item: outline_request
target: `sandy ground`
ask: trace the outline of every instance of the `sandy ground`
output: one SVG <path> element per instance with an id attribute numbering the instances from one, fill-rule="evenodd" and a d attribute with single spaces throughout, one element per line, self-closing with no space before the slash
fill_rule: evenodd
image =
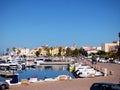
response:
<path id="1" fill-rule="evenodd" d="M 10 89 L 8 90 L 90 90 L 90 86 L 95 82 L 107 82 L 118 83 L 120 78 L 120 65 L 115 64 L 103 63 L 99 63 L 99 65 L 105 67 L 114 71 L 114 75 L 105 77 L 88 78 L 82 78 L 70 80 L 62 81 L 57 81 L 45 82 L 41 82 L 31 83 L 28 85 L 16 85 L 10 86 Z"/>

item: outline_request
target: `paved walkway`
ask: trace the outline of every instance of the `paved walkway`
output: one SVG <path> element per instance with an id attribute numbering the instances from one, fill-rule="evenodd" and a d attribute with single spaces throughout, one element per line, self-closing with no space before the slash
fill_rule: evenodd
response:
<path id="1" fill-rule="evenodd" d="M 8 90 L 90 90 L 90 86 L 95 82 L 107 82 L 118 83 L 120 78 L 119 75 L 120 77 L 120 72 L 119 68 L 120 70 L 120 65 L 115 64 L 103 63 L 97 63 L 100 65 L 109 69 L 113 70 L 115 74 L 111 76 L 104 77 L 88 78 L 82 78 L 70 80 L 64 81 L 45 82 L 33 83 L 32 83 L 28 85 L 18 85 L 10 86 L 10 89 Z"/>

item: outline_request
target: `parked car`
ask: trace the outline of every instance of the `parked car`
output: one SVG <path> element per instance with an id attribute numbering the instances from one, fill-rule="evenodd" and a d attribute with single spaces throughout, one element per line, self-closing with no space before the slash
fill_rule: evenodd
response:
<path id="1" fill-rule="evenodd" d="M 9 88 L 9 84 L 6 82 L 4 78 L 0 77 L 0 90 L 10 89 Z"/>
<path id="2" fill-rule="evenodd" d="M 99 62 L 106 63 L 108 63 L 110 61 L 105 59 L 100 59 Z"/>
<path id="3" fill-rule="evenodd" d="M 120 64 L 120 60 L 114 60 L 114 63 L 119 64 Z"/>
<path id="4" fill-rule="evenodd" d="M 90 90 L 120 90 L 120 84 L 116 84 L 105 82 L 96 82 L 98 83 L 94 83 L 90 88 Z"/>

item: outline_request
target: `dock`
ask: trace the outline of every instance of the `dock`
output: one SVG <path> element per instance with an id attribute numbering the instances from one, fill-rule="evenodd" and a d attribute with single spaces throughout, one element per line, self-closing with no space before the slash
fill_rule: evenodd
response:
<path id="1" fill-rule="evenodd" d="M 39 65 L 65 65 L 72 64 L 72 62 L 43 62 Z"/>
<path id="2" fill-rule="evenodd" d="M 80 60 L 80 62 L 84 62 L 83 63 L 88 65 L 101 72 L 104 73 L 105 76 L 113 75 L 114 75 L 114 71 L 104 67 L 98 64 L 93 64 L 89 61 L 87 60 L 83 60 L 85 61 Z M 106 74 L 107 75 L 105 75 L 105 74 Z"/>

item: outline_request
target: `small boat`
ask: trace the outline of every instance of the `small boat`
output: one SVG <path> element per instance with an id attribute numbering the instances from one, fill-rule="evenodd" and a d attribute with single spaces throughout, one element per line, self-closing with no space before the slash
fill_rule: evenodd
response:
<path id="1" fill-rule="evenodd" d="M 50 78 L 46 78 L 46 79 L 43 80 L 45 81 L 57 81 L 57 79 Z"/>
<path id="2" fill-rule="evenodd" d="M 43 57 L 39 57 L 41 58 L 36 58 L 34 62 L 35 65 L 38 66 L 45 61 L 45 58 Z"/>
<path id="3" fill-rule="evenodd" d="M 32 78 L 30 78 L 29 81 L 31 83 L 39 81 L 38 80 L 38 78 L 36 77 Z"/>
<path id="4" fill-rule="evenodd" d="M 84 72 L 78 76 L 81 78 L 84 78 L 95 77 L 95 74 L 91 74 L 86 72 Z"/>
<path id="5" fill-rule="evenodd" d="M 67 75 L 60 75 L 54 79 L 62 81 L 67 80 L 71 80 L 72 79 L 71 76 Z"/>
<path id="6" fill-rule="evenodd" d="M 34 59 L 28 59 L 26 62 L 26 66 L 29 67 L 35 66 L 34 65 Z"/>
<path id="7" fill-rule="evenodd" d="M 103 73 L 98 71 L 96 71 L 95 76 L 103 76 Z"/>

